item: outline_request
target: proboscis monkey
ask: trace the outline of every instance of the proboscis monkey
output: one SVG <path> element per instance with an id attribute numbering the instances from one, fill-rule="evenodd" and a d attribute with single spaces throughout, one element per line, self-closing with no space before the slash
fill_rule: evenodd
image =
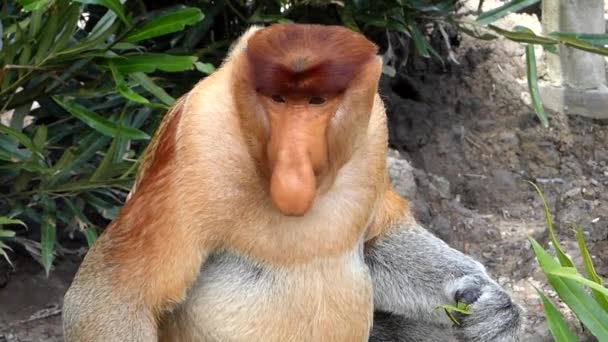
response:
<path id="1" fill-rule="evenodd" d="M 264 341 L 452 341 L 517 341 L 521 325 L 520 310 L 479 263 L 453 249 L 418 225 L 409 213 L 406 202 L 391 190 L 386 168 L 387 130 L 384 108 L 377 91 L 382 64 L 375 45 L 361 35 L 342 27 L 290 24 L 250 29 L 240 38 L 221 67 L 179 100 L 167 115 L 146 152 L 134 189 L 122 210 L 90 250 L 65 298 L 63 318 L 66 342 L 169 341 Z M 470 304 L 471 315 L 461 317 L 459 326 L 455 326 L 433 307 L 458 301 Z"/>

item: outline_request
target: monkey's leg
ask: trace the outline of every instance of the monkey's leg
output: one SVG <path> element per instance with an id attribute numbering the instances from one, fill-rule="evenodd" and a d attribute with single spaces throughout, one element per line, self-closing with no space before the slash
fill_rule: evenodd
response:
<path id="1" fill-rule="evenodd" d="M 449 326 L 432 322 L 420 321 L 409 319 L 401 315 L 392 314 L 383 312 L 374 312 L 374 321 L 369 341 L 372 342 L 451 342 L 456 341 Z"/>
<path id="2" fill-rule="evenodd" d="M 467 303 L 472 314 L 462 317 L 460 321 L 461 325 L 453 330 L 461 341 L 517 341 L 521 324 L 520 308 L 512 302 L 509 295 L 495 282 L 488 276 L 483 266 L 469 257 L 450 247 L 445 243 L 417 224 L 410 218 L 406 218 L 401 223 L 388 229 L 384 234 L 369 242 L 366 248 L 366 260 L 371 272 L 374 289 L 374 302 L 376 310 L 400 315 L 409 320 L 450 323 L 442 310 L 435 310 L 436 305 L 453 304 L 457 301 Z"/>

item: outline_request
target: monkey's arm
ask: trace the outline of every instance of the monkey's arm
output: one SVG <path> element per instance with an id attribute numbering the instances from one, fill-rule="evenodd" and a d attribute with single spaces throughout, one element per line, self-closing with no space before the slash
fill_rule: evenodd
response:
<path id="1" fill-rule="evenodd" d="M 408 319 L 448 322 L 442 310 L 433 310 L 436 306 L 444 304 L 453 304 L 457 301 L 468 303 L 471 315 L 459 318 L 461 325 L 459 329 L 455 329 L 455 333 L 462 341 L 517 341 L 521 323 L 519 307 L 511 301 L 510 296 L 495 282 L 488 276 L 483 266 L 469 257 L 452 248 L 420 226 L 411 218 L 403 218 L 401 222 L 393 225 L 384 233 L 367 244 L 365 257 L 373 278 L 375 310 L 396 314 Z"/>
<path id="2" fill-rule="evenodd" d="M 126 237 L 114 234 L 113 230 L 105 231 L 87 255 L 65 297 L 63 311 L 64 337 L 66 342 L 132 342 L 157 341 L 158 317 L 184 299 L 187 290 L 195 279 L 208 252 L 193 239 L 187 240 L 185 232 L 178 229 L 170 229 L 170 233 L 155 232 L 157 237 L 151 239 L 145 236 L 138 236 L 139 241 L 124 240 Z M 160 230 L 167 227 L 152 227 Z"/>
<path id="3" fill-rule="evenodd" d="M 137 185 L 117 217 L 107 228 L 87 254 L 73 282 L 65 296 L 63 309 L 64 335 L 66 342 L 109 342 L 156 341 L 159 316 L 184 299 L 186 292 L 198 274 L 202 263 L 212 248 L 209 236 L 189 208 L 183 198 L 184 188 L 178 181 L 184 176 L 179 174 L 180 167 L 176 158 L 176 132 L 184 101 L 179 100 L 167 116 L 147 151 L 139 173 Z"/>

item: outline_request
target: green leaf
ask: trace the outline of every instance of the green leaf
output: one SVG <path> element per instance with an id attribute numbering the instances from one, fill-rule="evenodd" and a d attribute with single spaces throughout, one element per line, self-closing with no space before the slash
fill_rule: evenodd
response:
<path id="1" fill-rule="evenodd" d="M 162 15 L 145 23 L 140 27 L 126 37 L 126 41 L 131 42 L 136 42 L 180 31 L 184 29 L 186 25 L 192 25 L 200 21 L 204 18 L 203 13 L 197 8 L 192 7 L 182 9 Z"/>
<path id="2" fill-rule="evenodd" d="M 428 49 L 429 44 L 425 37 L 424 37 L 420 31 L 417 26 L 413 25 L 410 28 L 415 47 L 419 55 L 420 55 L 427 58 L 430 57 Z"/>
<path id="3" fill-rule="evenodd" d="M 90 127 L 107 136 L 114 137 L 118 136 L 120 134 L 127 138 L 136 140 L 141 139 L 145 140 L 150 139 L 149 135 L 137 129 L 128 127 L 121 126 L 76 103 L 72 102 L 62 101 L 56 97 L 52 99 L 71 114 L 82 121 Z"/>
<path id="4" fill-rule="evenodd" d="M 14 267 L 6 251 L 7 250 L 11 251 L 12 249 L 4 243 L 1 240 L 0 243 L 0 253 L 9 264 L 12 267 Z"/>
<path id="5" fill-rule="evenodd" d="M 568 257 L 562 249 L 556 237 L 553 227 L 551 215 L 549 208 L 543 193 L 541 189 L 534 182 L 527 181 L 534 189 L 539 196 L 544 210 L 544 214 L 547 226 L 552 243 L 559 261 L 562 266 L 570 267 L 574 267 L 574 265 L 570 258 Z"/>
<path id="6" fill-rule="evenodd" d="M 533 45 L 526 45 L 526 65 L 528 86 L 534 110 L 540 120 L 541 124 L 544 128 L 548 128 L 549 124 L 546 113 L 543 106 L 538 85 L 538 79 L 535 54 Z"/>
<path id="7" fill-rule="evenodd" d="M 212 65 L 214 64 L 208 63 L 197 62 L 194 64 L 197 70 L 208 75 L 212 74 L 215 70 L 215 67 Z"/>
<path id="8" fill-rule="evenodd" d="M 5 126 L 2 124 L 0 124 L 0 133 L 4 133 L 15 138 L 20 143 L 31 151 L 33 152 L 40 153 L 40 152 L 35 146 L 28 136 L 16 130 L 9 127 Z"/>
<path id="9" fill-rule="evenodd" d="M 47 5 L 50 1 L 51 0 L 19 0 L 19 3 L 24 7 L 22 8 L 26 11 L 33 11 L 41 9 Z"/>
<path id="10" fill-rule="evenodd" d="M 197 57 L 193 56 L 180 56 L 155 53 L 129 56 L 122 58 L 112 58 L 111 60 L 115 65 L 118 71 L 124 74 L 139 72 L 150 73 L 159 70 L 169 72 L 178 72 L 192 69 L 193 65 L 197 61 Z"/>
<path id="11" fill-rule="evenodd" d="M 39 65 L 46 56 L 48 51 L 52 44 L 58 32 L 58 25 L 60 14 L 56 12 L 58 7 L 54 6 L 48 18 L 41 36 L 39 44 L 34 60 L 35 65 Z"/>
<path id="12" fill-rule="evenodd" d="M 114 160 L 119 158 L 114 157 L 118 154 L 121 154 L 122 152 L 119 147 L 124 140 L 119 134 L 112 142 L 110 146 L 106 152 L 104 157 L 93 174 L 89 177 L 90 181 L 97 181 L 111 178 L 111 172 L 114 165 Z"/>
<path id="13" fill-rule="evenodd" d="M 606 56 L 608 56 L 608 48 L 594 44 L 585 40 L 582 40 L 577 37 L 574 37 L 570 35 L 566 34 L 553 33 L 548 36 L 557 38 L 560 42 L 570 47 L 589 52 Z"/>
<path id="14" fill-rule="evenodd" d="M 98 5 L 105 7 L 111 10 L 129 27 L 131 27 L 131 23 L 125 15 L 123 7 L 119 0 L 74 0 L 74 1 L 85 4 Z"/>
<path id="15" fill-rule="evenodd" d="M 44 15 L 45 10 L 41 8 L 33 11 L 30 17 L 29 29 L 29 33 L 28 35 L 29 39 L 35 39 L 42 25 L 43 13 Z"/>
<path id="16" fill-rule="evenodd" d="M 46 273 L 47 278 L 50 273 L 55 255 L 56 231 L 56 210 L 54 201 L 46 196 L 42 196 L 43 212 L 41 224 L 41 261 Z"/>
<path id="17" fill-rule="evenodd" d="M 18 60 L 18 64 L 24 66 L 29 65 L 32 51 L 32 45 L 26 42 L 23 46 L 21 53 Z M 18 70 L 19 77 L 23 77 L 24 74 L 25 76 L 26 71 L 25 69 L 22 69 Z"/>
<path id="18" fill-rule="evenodd" d="M 84 233 L 85 237 L 87 241 L 88 246 L 91 247 L 92 247 L 95 242 L 96 241 L 98 236 L 97 233 L 93 227 L 90 227 L 86 229 L 85 228 Z"/>
<path id="19" fill-rule="evenodd" d="M 161 102 L 167 106 L 172 106 L 176 100 L 168 94 L 164 89 L 154 83 L 154 82 L 150 77 L 143 73 L 138 72 L 136 73 L 129 74 L 129 78 L 134 80 L 145 89 L 159 99 Z"/>
<path id="20" fill-rule="evenodd" d="M 563 271 L 563 276 L 557 276 L 551 273 L 563 268 L 533 239 L 529 238 L 538 261 L 550 284 L 560 297 L 577 316 L 588 329 L 595 336 L 601 341 L 608 340 L 608 314 L 602 308 L 585 290 L 579 283 L 566 277 L 573 275 L 569 270 Z"/>
<path id="21" fill-rule="evenodd" d="M 536 44 L 540 44 L 542 45 L 546 44 L 551 45 L 559 43 L 556 39 L 548 37 L 539 36 L 535 34 L 531 31 L 521 32 L 523 31 L 517 32 L 505 30 L 493 25 L 488 25 L 487 27 L 492 30 L 498 33 L 508 39 L 514 41 L 522 43 Z"/>
<path id="22" fill-rule="evenodd" d="M 585 278 L 577 274 L 566 268 L 561 267 L 547 272 L 553 275 L 558 276 L 563 278 L 567 278 L 576 281 L 576 282 L 589 287 L 605 296 L 608 296 L 608 289 L 599 284 L 595 282 Z M 608 329 L 608 321 L 604 322 L 606 323 Z"/>
<path id="23" fill-rule="evenodd" d="M 88 38 L 90 39 L 94 39 L 110 29 L 113 26 L 117 16 L 112 10 L 108 10 L 96 24 L 90 32 Z"/>
<path id="24" fill-rule="evenodd" d="M 467 305 L 463 303 L 459 303 L 455 306 L 448 304 L 436 306 L 434 309 L 443 309 L 446 314 L 451 321 L 455 324 L 459 326 L 462 324 L 457 320 L 457 319 L 454 314 L 454 312 L 456 312 L 465 315 L 470 315 L 471 313 L 468 309 L 468 305 Z"/>
<path id="25" fill-rule="evenodd" d="M 461 31 L 470 36 L 477 39 L 491 41 L 489 40 L 494 40 L 498 38 L 498 36 L 489 33 L 476 26 L 470 26 L 465 23 L 461 23 L 458 27 Z"/>
<path id="26" fill-rule="evenodd" d="M 46 142 L 47 138 L 48 130 L 46 125 L 40 125 L 36 130 L 36 131 L 35 135 L 33 139 L 33 143 L 37 150 L 42 151 Z"/>
<path id="27" fill-rule="evenodd" d="M 578 342 L 578 340 L 574 334 L 570 330 L 566 322 L 560 313 L 557 309 L 545 295 L 537 289 L 536 290 L 542 302 L 545 314 L 551 333 L 557 342 Z"/>
<path id="28" fill-rule="evenodd" d="M 562 32 L 552 32 L 547 34 L 547 36 L 552 37 L 559 38 L 557 39 L 564 38 L 569 38 L 581 40 L 586 42 L 595 46 L 600 46 L 602 47 L 608 45 L 608 34 L 596 34 L 584 33 Z"/>
<path id="29" fill-rule="evenodd" d="M 0 238 L 11 238 L 16 236 L 16 233 L 13 231 L 0 229 Z"/>
<path id="30" fill-rule="evenodd" d="M 127 83 L 125 82 L 124 77 L 117 69 L 114 63 L 110 60 L 109 66 L 116 84 L 116 87 L 120 94 L 127 99 L 133 102 L 141 104 L 147 104 L 150 102 L 146 98 L 138 94 L 134 91 L 128 87 Z"/>
<path id="31" fill-rule="evenodd" d="M 80 4 L 71 4 L 65 12 L 64 16 L 66 17 L 65 23 L 62 27 L 62 30 L 54 44 L 51 47 L 51 52 L 58 51 L 65 47 L 66 44 L 72 36 L 76 28 L 77 28 L 78 20 L 80 17 Z"/>
<path id="32" fill-rule="evenodd" d="M 4 216 L 0 216 L 0 226 L 3 225 L 17 224 L 23 226 L 23 227 L 27 227 L 23 221 L 16 219 L 12 219 Z"/>
<path id="33" fill-rule="evenodd" d="M 360 28 L 358 26 L 354 17 L 352 9 L 354 9 L 350 6 L 345 6 L 343 7 L 337 6 L 337 10 L 341 20 L 342 24 L 354 31 L 359 32 L 360 32 Z"/>
<path id="34" fill-rule="evenodd" d="M 482 13 L 478 16 L 477 21 L 482 24 L 490 24 L 512 12 L 514 12 L 540 2 L 540 0 L 513 0 L 508 2 L 501 6 L 491 10 Z"/>
<path id="35" fill-rule="evenodd" d="M 593 263 L 592 259 L 585 242 L 582 230 L 579 227 L 576 231 L 576 234 L 580 252 L 582 257 L 585 270 L 588 277 L 593 281 L 600 285 L 603 285 L 603 281 L 596 272 Z M 593 289 L 592 295 L 604 309 L 608 313 L 608 297 L 604 295 L 599 291 Z"/>

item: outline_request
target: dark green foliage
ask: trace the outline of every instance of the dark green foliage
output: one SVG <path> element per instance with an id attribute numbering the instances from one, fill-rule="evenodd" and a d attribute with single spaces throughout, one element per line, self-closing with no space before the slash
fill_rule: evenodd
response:
<path id="1" fill-rule="evenodd" d="M 0 128 L 0 218 L 2 243 L 0 249 L 5 251 L 16 236 L 24 235 L 28 238 L 17 239 L 41 262 L 48 274 L 51 268 L 60 238 L 74 233 L 89 244 L 95 240 L 99 228 L 115 217 L 132 182 L 137 166 L 137 159 L 165 111 L 184 90 L 183 79 L 197 80 L 205 75 L 194 67 L 199 60 L 193 49 L 176 49 L 183 44 L 185 34 L 205 18 L 200 8 L 177 6 L 154 12 L 141 11 L 124 6 L 117 0 L 76 1 L 58 0 L 23 1 L 5 3 L 0 14 L 0 26 L 2 30 L 2 48 L 0 55 L 0 102 L 3 121 Z M 23 221 L 30 230 L 6 225 Z M 161 41 L 173 39 L 173 47 L 157 43 L 155 39 Z M 188 73 L 185 77 L 176 72 Z"/>

